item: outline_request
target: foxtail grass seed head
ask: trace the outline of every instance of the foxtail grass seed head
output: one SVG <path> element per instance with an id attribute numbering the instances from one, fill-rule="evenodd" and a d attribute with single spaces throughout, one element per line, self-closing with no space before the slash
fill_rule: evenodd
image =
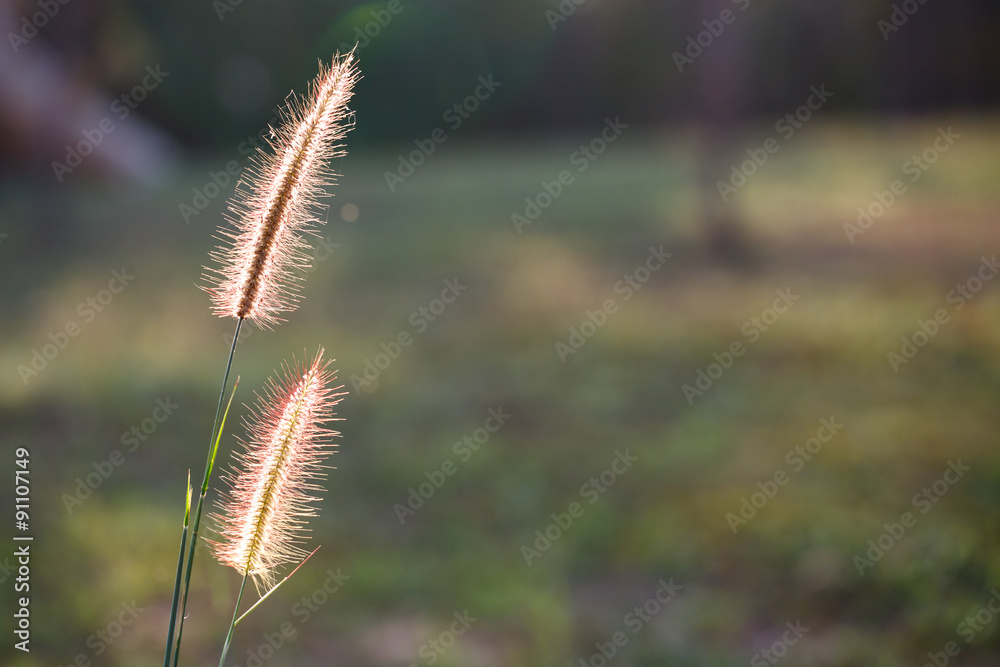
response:
<path id="1" fill-rule="evenodd" d="M 329 386 L 335 377 L 324 360 L 322 348 L 309 366 L 283 365 L 283 377 L 270 379 L 253 412 L 246 421 L 248 436 L 241 451 L 234 455 L 234 465 L 224 477 L 228 489 L 218 503 L 214 514 L 220 541 L 210 541 L 215 557 L 222 563 L 252 577 L 259 590 L 269 588 L 274 582 L 276 568 L 305 558 L 306 552 L 300 546 L 304 541 L 306 518 L 316 515 L 315 494 L 323 489 L 316 482 L 325 477 L 323 461 L 333 448 L 329 438 L 340 434 L 327 428 L 325 424 L 334 419 L 333 408 L 344 394 Z"/>
<path id="2" fill-rule="evenodd" d="M 291 94 L 282 113 L 282 121 L 268 139 L 273 152 L 259 150 L 251 160 L 231 200 L 226 218 L 229 225 L 218 233 L 220 247 L 209 255 L 215 266 L 206 268 L 204 289 L 211 295 L 214 312 L 220 316 L 251 320 L 267 329 L 281 321 L 280 314 L 297 308 L 301 278 L 295 271 L 310 268 L 308 235 L 317 235 L 319 200 L 336 178 L 328 161 L 346 154 L 342 141 L 353 124 L 347 105 L 359 75 L 353 50 L 343 56 L 335 55 L 329 67 L 320 66 L 320 72 L 304 97 Z"/>

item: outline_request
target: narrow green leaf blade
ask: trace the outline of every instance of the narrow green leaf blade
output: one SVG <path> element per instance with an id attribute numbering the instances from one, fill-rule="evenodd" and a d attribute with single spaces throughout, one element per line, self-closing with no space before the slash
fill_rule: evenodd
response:
<path id="1" fill-rule="evenodd" d="M 301 563 L 279 582 L 270 589 L 266 593 L 235 621 L 234 625 L 237 624 L 260 604 L 278 588 L 301 568 L 316 552 L 321 547 L 317 546 Z"/>

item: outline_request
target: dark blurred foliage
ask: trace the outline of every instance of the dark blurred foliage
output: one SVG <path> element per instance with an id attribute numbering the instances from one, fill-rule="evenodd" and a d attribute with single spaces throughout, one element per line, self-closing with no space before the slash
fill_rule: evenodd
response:
<path id="1" fill-rule="evenodd" d="M 420 133 L 446 109 L 470 93 L 478 75 L 491 73 L 504 84 L 487 112 L 473 121 L 481 132 L 566 131 L 589 127 L 593 119 L 616 113 L 639 124 L 698 118 L 703 61 L 679 74 L 672 57 L 725 8 L 735 9 L 737 19 L 718 42 L 740 40 L 726 65 L 734 71 L 741 96 L 735 108 L 741 116 L 778 113 L 800 102 L 809 85 L 825 83 L 837 93 L 830 109 L 858 112 L 923 112 L 985 107 L 999 101 L 1000 60 L 995 41 L 1000 30 L 1000 5 L 988 0 L 928 1 L 885 41 L 876 23 L 891 18 L 892 1 L 822 0 L 801 3 L 752 0 L 744 11 L 730 1 L 679 2 L 672 0 L 587 0 L 553 30 L 545 13 L 559 5 L 528 0 L 489 2 L 399 0 L 403 11 L 389 16 L 386 2 L 244 2 L 220 13 L 210 2 L 176 3 L 73 0 L 38 38 L 60 51 L 82 79 L 110 89 L 128 90 L 147 64 L 159 62 L 176 77 L 142 111 L 191 145 L 225 149 L 266 121 L 286 93 L 314 74 L 316 58 L 324 59 L 371 23 L 379 32 L 360 52 L 365 78 L 358 90 L 358 141 L 408 139 Z M 377 15 L 392 17 L 383 28 L 376 23 Z M 19 1 L 22 12 L 35 8 L 32 3 Z"/>

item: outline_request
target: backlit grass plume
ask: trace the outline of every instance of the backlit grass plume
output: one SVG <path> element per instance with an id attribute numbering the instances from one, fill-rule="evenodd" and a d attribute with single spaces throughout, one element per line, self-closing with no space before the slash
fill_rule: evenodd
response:
<path id="1" fill-rule="evenodd" d="M 319 200 L 336 178 L 328 162 L 344 154 L 342 140 L 353 123 L 347 105 L 359 75 L 353 50 L 345 55 L 336 54 L 328 68 L 320 63 L 319 74 L 303 97 L 290 94 L 278 128 L 270 128 L 269 144 L 273 152 L 257 151 L 229 204 L 228 225 L 217 234 L 221 245 L 209 255 L 213 266 L 205 268 L 203 289 L 209 293 L 215 315 L 237 319 L 206 453 L 205 468 L 196 506 L 185 513 L 164 652 L 164 667 L 178 667 L 201 519 L 235 386 L 228 403 L 224 402 L 240 333 L 246 319 L 268 329 L 297 307 L 301 270 L 309 267 L 307 236 L 317 234 Z M 242 572 L 243 578 L 219 663 L 223 667 L 237 625 L 309 559 L 301 548 L 306 518 L 315 514 L 316 479 L 322 476 L 322 460 L 332 447 L 328 438 L 337 434 L 325 426 L 340 395 L 327 386 L 334 378 L 320 352 L 307 367 L 284 367 L 284 378 L 269 383 L 249 424 L 249 437 L 228 480 L 231 492 L 219 505 L 220 541 L 211 543 L 218 560 Z M 242 616 L 238 613 L 250 577 L 258 588 L 269 588 Z M 291 561 L 300 561 L 295 569 L 274 586 L 276 568 Z"/>
<path id="2" fill-rule="evenodd" d="M 243 442 L 243 451 L 235 454 L 236 463 L 225 479 L 229 486 L 228 494 L 219 502 L 215 516 L 221 541 L 211 543 L 216 559 L 253 579 L 259 590 L 273 586 L 276 569 L 287 563 L 300 561 L 308 554 L 301 548 L 306 517 L 315 516 L 314 494 L 321 489 L 314 482 L 323 475 L 323 460 L 333 447 L 328 438 L 338 435 L 324 425 L 333 419 L 333 408 L 342 396 L 328 386 L 334 378 L 322 356 L 322 348 L 308 367 L 284 366 L 283 378 L 270 380 L 263 394 L 258 396 L 257 408 L 247 421 L 248 439 Z"/>
<path id="3" fill-rule="evenodd" d="M 309 267 L 307 234 L 316 234 L 318 199 L 327 194 L 325 188 L 334 182 L 336 175 L 329 166 L 329 161 L 345 154 L 341 141 L 352 126 L 347 105 L 358 77 L 353 51 L 343 56 L 335 55 L 330 67 L 320 66 L 320 72 L 304 96 L 291 95 L 278 128 L 272 128 L 268 141 L 274 153 L 260 150 L 252 160 L 229 205 L 229 228 L 219 233 L 220 247 L 209 255 L 216 265 L 205 269 L 206 290 L 212 297 L 214 312 L 220 316 L 251 320 L 263 327 L 269 327 L 280 321 L 279 313 L 293 311 L 297 305 L 300 279 L 294 270 Z"/>

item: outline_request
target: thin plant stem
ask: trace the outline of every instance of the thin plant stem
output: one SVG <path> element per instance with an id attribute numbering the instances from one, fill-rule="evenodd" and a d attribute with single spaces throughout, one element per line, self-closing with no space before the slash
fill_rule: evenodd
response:
<path id="1" fill-rule="evenodd" d="M 171 605 L 170 618 L 164 660 L 164 667 L 170 667 L 171 652 L 173 644 L 172 640 L 174 633 L 184 559 L 189 523 L 191 503 L 191 477 L 189 468 L 187 481 L 186 502 L 181 541 Z"/>
<path id="2" fill-rule="evenodd" d="M 224 662 L 228 652 L 234 632 L 238 617 L 239 609 L 245 588 L 250 572 L 248 568 L 244 575 L 236 603 L 233 616 L 227 635 L 219 662 L 219 667 L 224 667 Z"/>
<path id="3" fill-rule="evenodd" d="M 282 580 L 276 584 L 262 596 L 245 612 L 236 619 L 234 625 L 238 624 L 269 596 L 276 591 L 278 587 L 284 583 L 302 567 L 316 552 L 321 547 L 317 546 L 314 550 L 287 575 Z"/>
<path id="4" fill-rule="evenodd" d="M 234 336 L 225 371 L 207 456 L 205 470 L 201 490 L 194 517 L 191 540 L 187 555 L 180 620 L 177 630 L 176 642 L 172 665 L 176 667 L 178 663 L 193 565 L 204 501 L 207 493 L 210 478 L 224 422 L 224 416 L 220 425 L 220 420 L 225 394 L 243 319 L 239 317 L 235 329 Z M 228 405 L 225 411 L 228 415 Z"/>

